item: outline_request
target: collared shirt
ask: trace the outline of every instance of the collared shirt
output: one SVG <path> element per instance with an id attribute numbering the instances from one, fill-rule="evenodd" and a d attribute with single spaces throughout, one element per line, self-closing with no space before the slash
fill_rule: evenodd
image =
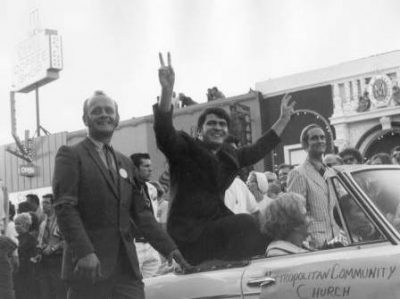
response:
<path id="1" fill-rule="evenodd" d="M 47 246 L 54 247 L 57 249 L 58 253 L 61 251 L 63 238 L 60 231 L 59 230 L 57 222 L 56 215 L 54 214 L 50 216 L 45 215 L 45 219 L 41 224 L 39 229 L 38 244 L 39 247 L 43 248 Z"/>
<path id="2" fill-rule="evenodd" d="M 310 163 L 324 179 L 325 179 L 324 175 L 327 167 L 321 160 L 321 162 L 313 160 L 311 160 L 308 156 L 307 159 Z"/>
<path id="3" fill-rule="evenodd" d="M 88 135 L 88 139 L 94 144 L 95 148 L 101 159 L 106 168 L 108 169 L 108 166 L 106 156 L 104 149 L 105 144 L 102 142 L 96 140 L 89 136 Z M 118 169 L 116 167 L 114 158 L 111 159 L 113 166 L 114 170 Z"/>

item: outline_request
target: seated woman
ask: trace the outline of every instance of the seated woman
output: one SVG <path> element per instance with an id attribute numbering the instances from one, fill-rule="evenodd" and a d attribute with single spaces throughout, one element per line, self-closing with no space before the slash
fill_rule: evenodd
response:
<path id="1" fill-rule="evenodd" d="M 303 247 L 303 243 L 307 236 L 307 226 L 309 222 L 309 217 L 307 216 L 306 203 L 304 197 L 296 193 L 289 192 L 280 194 L 276 199 L 269 204 L 264 212 L 265 218 L 264 224 L 261 228 L 262 231 L 271 235 L 273 240 L 268 246 L 266 252 L 267 257 L 274 256 L 305 252 L 310 250 Z"/>

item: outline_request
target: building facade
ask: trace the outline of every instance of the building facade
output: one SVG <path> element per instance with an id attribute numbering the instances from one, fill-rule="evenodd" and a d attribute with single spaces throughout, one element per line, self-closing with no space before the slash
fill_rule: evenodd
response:
<path id="1" fill-rule="evenodd" d="M 276 111 L 278 103 L 273 101 L 287 93 L 291 93 L 297 102 L 296 109 L 305 110 L 309 109 L 319 114 L 314 114 L 306 111 L 295 116 L 294 121 L 290 125 L 290 129 L 285 134 L 282 148 L 277 150 L 276 160 L 292 164 L 298 164 L 305 158 L 299 142 L 299 133 L 304 126 L 313 122 L 320 124 L 334 141 L 334 148 L 329 146 L 330 151 L 341 150 L 347 147 L 354 147 L 360 150 L 366 159 L 379 152 L 389 153 L 393 147 L 400 144 L 400 91 L 399 87 L 400 69 L 400 50 L 377 55 L 343 63 L 329 67 L 257 83 L 255 88 L 263 94 L 263 101 L 260 105 L 262 110 L 261 115 L 268 115 L 264 119 L 272 116 L 263 110 L 267 107 Z"/>
<path id="2" fill-rule="evenodd" d="M 377 152 L 389 152 L 395 146 L 400 144 L 400 89 L 397 84 L 400 77 L 400 50 L 347 62 L 321 69 L 256 83 L 256 90 L 242 95 L 181 108 L 174 111 L 174 124 L 176 129 L 185 131 L 193 136 L 197 134 L 197 118 L 204 109 L 211 106 L 222 107 L 231 114 L 233 120 L 231 133 L 240 139 L 242 145 L 250 144 L 266 132 L 280 115 L 280 101 L 284 94 L 290 93 L 296 102 L 296 113 L 282 137 L 282 141 L 272 153 L 267 154 L 265 159 L 253 167 L 258 171 L 275 170 L 280 163 L 299 164 L 304 160 L 305 154 L 300 145 L 300 132 L 307 124 L 316 123 L 323 127 L 328 137 L 328 151 L 333 152 L 350 146 L 358 148 L 367 159 Z M 16 149 L 16 144 L 0 146 L 0 178 L 8 188 L 12 202 L 24 201 L 24 194 L 33 192 L 39 195 L 51 192 L 51 180 L 54 169 L 54 158 L 60 145 L 72 145 L 86 138 L 86 129 L 74 132 L 62 132 L 25 141 L 32 158 L 31 164 L 10 153 L 7 149 Z M 121 121 L 112 140 L 113 147 L 128 156 L 136 152 L 149 152 L 153 163 L 153 179 L 157 179 L 166 168 L 166 159 L 157 148 L 153 128 L 153 117 L 150 115 Z"/>

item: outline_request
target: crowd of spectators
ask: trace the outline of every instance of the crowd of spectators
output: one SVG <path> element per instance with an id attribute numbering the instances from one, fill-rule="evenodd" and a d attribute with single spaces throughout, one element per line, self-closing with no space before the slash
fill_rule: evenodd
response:
<path id="1" fill-rule="evenodd" d="M 16 212 L 14 204 L 7 202 L 8 213 L 7 214 L 8 218 L 5 225 L 6 229 L 2 233 L 0 239 L 1 266 L 0 285 L 0 298 L 9 299 L 61 299 L 67 297 L 66 289 L 61 279 L 61 261 L 64 242 L 62 235 L 59 231 L 53 206 L 53 195 L 49 193 L 44 195 L 40 204 L 39 197 L 35 194 L 30 194 L 26 195 L 26 199 L 18 204 Z M 3 194 L 7 194 L 5 189 Z"/>

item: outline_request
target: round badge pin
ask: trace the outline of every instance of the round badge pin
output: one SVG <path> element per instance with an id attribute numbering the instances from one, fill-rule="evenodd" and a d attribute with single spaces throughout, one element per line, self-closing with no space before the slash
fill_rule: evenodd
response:
<path id="1" fill-rule="evenodd" d="M 126 179 L 128 176 L 128 174 L 126 170 L 122 168 L 120 170 L 119 168 L 119 173 L 122 178 Z"/>

